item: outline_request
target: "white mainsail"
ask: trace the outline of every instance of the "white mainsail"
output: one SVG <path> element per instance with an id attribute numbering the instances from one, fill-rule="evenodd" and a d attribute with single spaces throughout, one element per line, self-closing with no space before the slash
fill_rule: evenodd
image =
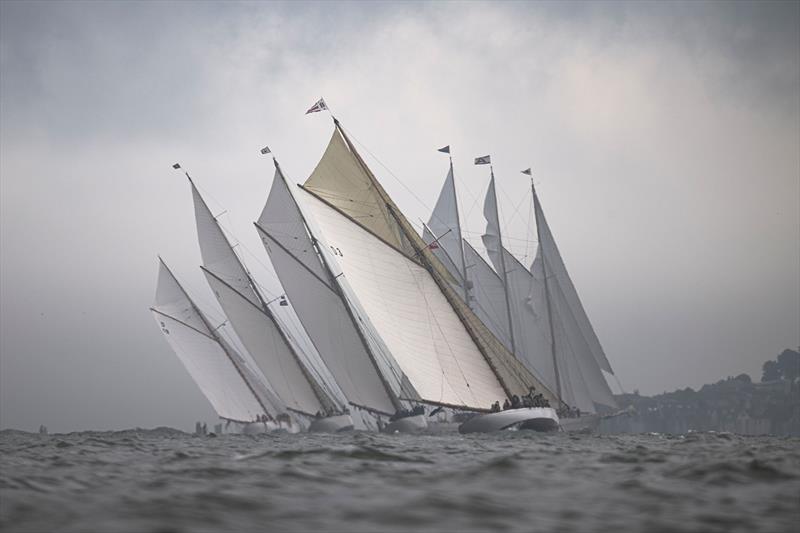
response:
<path id="1" fill-rule="evenodd" d="M 368 350 L 352 318 L 352 313 L 337 281 L 328 271 L 307 230 L 304 218 L 276 161 L 276 171 L 266 204 L 256 226 L 273 265 L 293 307 L 314 345 L 349 402 L 358 406 L 391 415 L 400 406 L 396 394 L 387 383 Z"/>
<path id="2" fill-rule="evenodd" d="M 300 359 L 297 346 L 292 345 L 258 291 L 248 272 L 234 251 L 193 182 L 191 180 L 198 234 L 206 278 L 236 333 L 279 398 L 292 410 L 311 415 L 319 411 L 328 413 L 339 409 L 331 394 L 327 393 L 306 366 L 308 362 Z"/>
<path id="3" fill-rule="evenodd" d="M 423 401 L 473 409 L 486 409 L 495 401 L 514 394 L 526 394 L 534 386 L 550 398 L 555 398 L 503 345 L 469 308 L 453 287 L 454 279 L 405 218 L 357 153 L 338 123 L 334 120 L 336 127 L 325 154 L 303 188 L 312 196 L 299 196 L 320 232 L 314 235 L 332 250 L 336 268 L 352 289 L 354 306 L 362 309 L 375 331 Z"/>
<path id="4" fill-rule="evenodd" d="M 403 371 L 422 399 L 435 403 L 485 408 L 507 396 L 467 332 L 427 270 L 316 197 L 307 195 L 305 204 L 322 232 L 321 239 L 337 250 L 336 261 L 376 330 Z"/>
<path id="5" fill-rule="evenodd" d="M 259 398 L 253 388 L 254 383 L 247 380 L 233 358 L 240 357 L 229 345 L 221 343 L 220 339 L 210 327 L 207 320 L 191 300 L 164 262 L 160 261 L 155 301 L 151 310 L 162 332 L 175 353 L 219 416 L 226 419 L 241 422 L 251 422 L 264 413 L 276 417 L 279 408 L 273 404 L 265 404 L 264 398 Z"/>

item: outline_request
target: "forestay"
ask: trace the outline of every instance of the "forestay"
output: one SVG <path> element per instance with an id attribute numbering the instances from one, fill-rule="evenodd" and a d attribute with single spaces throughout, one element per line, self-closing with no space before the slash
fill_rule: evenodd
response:
<path id="1" fill-rule="evenodd" d="M 348 400 L 354 404 L 389 414 L 395 413 L 395 405 L 357 330 L 339 290 L 317 253 L 306 229 L 302 215 L 277 165 L 276 172 L 267 202 L 257 224 L 257 228 L 277 274 L 299 318 L 318 352 Z"/>

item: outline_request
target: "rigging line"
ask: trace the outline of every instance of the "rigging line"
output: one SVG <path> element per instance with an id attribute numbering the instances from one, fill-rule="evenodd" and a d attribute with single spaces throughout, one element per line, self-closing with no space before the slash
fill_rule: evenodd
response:
<path id="1" fill-rule="evenodd" d="M 533 216 L 534 209 L 533 200 L 533 196 L 531 193 L 531 206 L 528 213 L 528 220 L 526 230 L 526 236 L 531 235 L 531 228 Z M 529 254 L 529 245 L 531 244 L 529 240 L 526 240 L 525 253 L 523 257 L 523 262 L 527 261 Z"/>
<path id="2" fill-rule="evenodd" d="M 405 185 L 403 181 L 392 172 L 390 168 L 386 165 L 374 154 L 370 151 L 366 145 L 365 145 L 340 123 L 339 127 L 346 131 L 349 137 L 356 141 L 367 153 L 391 175 L 397 182 L 411 194 L 413 198 L 429 212 L 432 212 L 432 209 L 416 195 L 412 189 Z"/>

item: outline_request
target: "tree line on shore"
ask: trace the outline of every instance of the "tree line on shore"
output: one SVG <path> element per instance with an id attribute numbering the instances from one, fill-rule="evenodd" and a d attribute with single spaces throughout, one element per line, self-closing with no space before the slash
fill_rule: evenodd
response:
<path id="1" fill-rule="evenodd" d="M 605 428 L 610 431 L 638 432 L 683 433 L 690 431 L 726 431 L 749 435 L 768 434 L 794 436 L 800 436 L 800 348 L 796 350 L 785 349 L 776 358 L 763 363 L 761 380 L 755 383 L 747 373 L 729 377 L 712 384 L 707 384 L 696 391 L 689 387 L 649 397 L 641 395 L 637 392 L 616 396 L 621 408 L 632 408 L 632 415 L 608 420 Z"/>

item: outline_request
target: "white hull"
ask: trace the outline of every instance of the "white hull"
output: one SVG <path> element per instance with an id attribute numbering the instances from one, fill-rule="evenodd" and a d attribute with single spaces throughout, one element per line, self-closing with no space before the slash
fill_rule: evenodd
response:
<path id="1" fill-rule="evenodd" d="M 554 408 L 534 407 L 508 410 L 475 416 L 459 426 L 459 432 L 463 434 L 472 433 L 488 433 L 507 429 L 518 426 L 523 426 L 527 429 L 532 429 L 540 431 L 550 431 L 557 430 L 559 426 L 559 419 Z"/>
<path id="2" fill-rule="evenodd" d="M 381 432 L 388 433 L 414 433 L 422 431 L 428 427 L 427 422 L 426 415 L 422 414 L 413 416 L 401 418 L 390 423 L 383 428 Z"/>
<path id="3" fill-rule="evenodd" d="M 354 429 L 354 424 L 350 415 L 346 414 L 344 415 L 337 415 L 313 420 L 308 429 L 309 432 L 325 433 L 333 433 L 352 430 Z"/>

